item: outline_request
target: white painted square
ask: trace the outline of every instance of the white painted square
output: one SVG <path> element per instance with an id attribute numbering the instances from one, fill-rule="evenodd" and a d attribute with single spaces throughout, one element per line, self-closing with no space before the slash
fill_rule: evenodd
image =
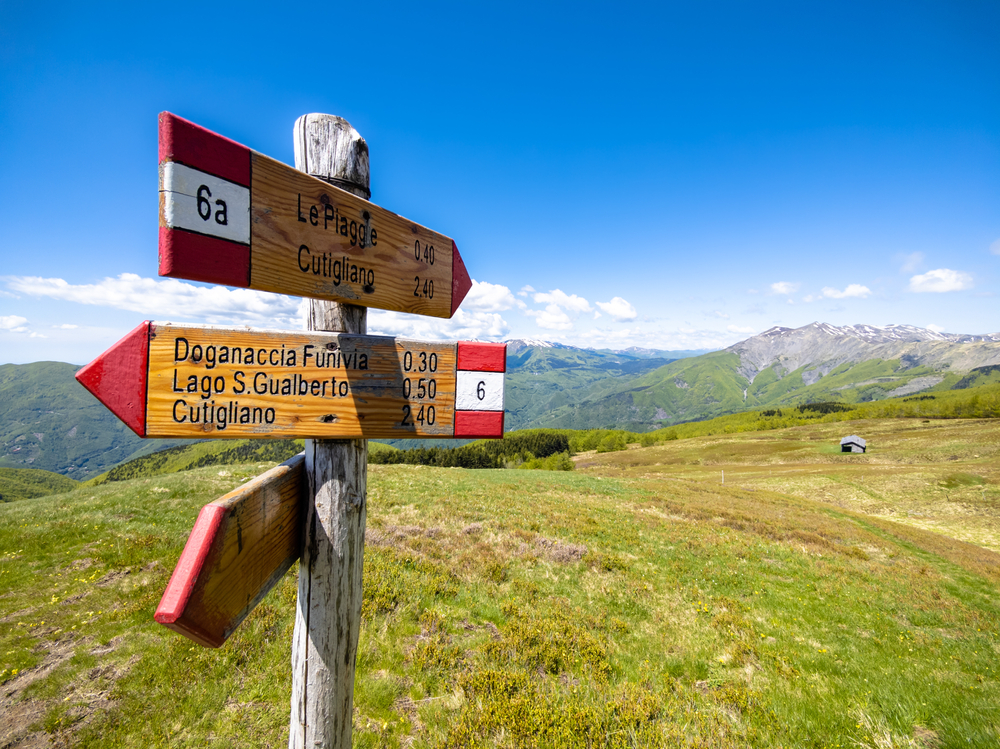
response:
<path id="1" fill-rule="evenodd" d="M 463 411 L 502 411 L 504 407 L 504 373 L 498 372 L 479 372 L 458 370 L 456 380 L 456 410 Z"/>
<path id="2" fill-rule="evenodd" d="M 250 189 L 175 162 L 167 162 L 161 166 L 161 191 L 164 195 L 163 208 L 163 220 L 168 227 L 185 229 L 249 245 L 250 237 Z"/>

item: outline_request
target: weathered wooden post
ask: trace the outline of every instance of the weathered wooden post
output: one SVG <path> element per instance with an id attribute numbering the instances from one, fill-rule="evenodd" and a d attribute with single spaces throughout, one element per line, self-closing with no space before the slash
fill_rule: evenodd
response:
<path id="1" fill-rule="evenodd" d="M 292 651 L 292 688 L 289 748 L 346 749 L 351 746 L 354 678 L 362 599 L 363 552 L 366 517 L 367 440 L 310 440 L 306 447 L 306 470 L 311 498 L 305 510 L 305 537 L 299 572 L 298 597 Z M 332 115 L 308 114 L 297 119 L 294 130 L 296 168 L 366 199 L 370 197 L 369 157 L 367 143 L 346 120 Z M 307 326 L 311 330 L 366 334 L 366 307 L 310 299 Z"/>

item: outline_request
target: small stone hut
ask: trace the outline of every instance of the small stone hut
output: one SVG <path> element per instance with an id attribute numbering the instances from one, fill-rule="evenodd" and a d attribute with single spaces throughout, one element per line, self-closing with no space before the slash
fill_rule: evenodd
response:
<path id="1" fill-rule="evenodd" d="M 840 443 L 842 453 L 866 453 L 866 441 L 855 434 L 842 438 Z"/>

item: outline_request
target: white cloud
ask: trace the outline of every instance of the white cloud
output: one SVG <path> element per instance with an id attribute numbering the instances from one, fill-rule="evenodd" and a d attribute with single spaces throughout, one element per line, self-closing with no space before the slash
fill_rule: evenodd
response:
<path id="1" fill-rule="evenodd" d="M 1000 238 L 991 243 L 990 248 L 990 252 L 995 255 L 1000 255 Z"/>
<path id="2" fill-rule="evenodd" d="M 570 330 L 573 326 L 572 319 L 557 304 L 549 304 L 543 311 L 529 310 L 524 311 L 526 315 L 535 317 L 539 327 L 552 330 Z"/>
<path id="3" fill-rule="evenodd" d="M 909 286 L 909 290 L 915 292 L 932 292 L 939 293 L 963 290 L 972 287 L 972 276 L 966 273 L 949 269 L 936 269 L 923 274 L 911 277 Z"/>
<path id="4" fill-rule="evenodd" d="M 737 333 L 754 334 L 755 332 L 754 328 L 748 327 L 743 327 L 735 325 L 730 325 L 726 328 L 731 332 Z"/>
<path id="5" fill-rule="evenodd" d="M 492 312 L 476 312 L 465 310 L 463 305 L 452 318 L 446 319 L 373 309 L 368 310 L 368 333 L 374 335 L 388 335 L 423 340 L 442 340 L 501 339 L 509 334 L 509 325 L 500 314 Z"/>
<path id="6" fill-rule="evenodd" d="M 729 315 L 723 312 L 719 311 L 715 311 L 714 314 L 716 316 L 723 319 L 730 319 Z"/>
<path id="7" fill-rule="evenodd" d="M 547 292 L 540 292 L 535 294 L 533 298 L 536 303 L 543 304 L 555 305 L 565 310 L 578 313 L 589 312 L 592 308 L 587 300 L 574 294 L 569 295 L 558 289 Z"/>
<path id="8" fill-rule="evenodd" d="M 79 326 L 75 324 L 64 324 L 60 325 L 53 325 L 52 328 L 57 329 L 71 330 L 79 328 Z"/>
<path id="9" fill-rule="evenodd" d="M 824 287 L 823 292 L 823 297 L 835 299 L 840 299 L 852 297 L 862 298 L 866 298 L 872 293 L 868 287 L 858 284 L 850 284 L 842 291 L 829 287 Z"/>
<path id="10" fill-rule="evenodd" d="M 936 333 L 941 333 L 945 331 L 944 327 L 938 325 L 932 324 L 928 324 L 924 326 L 929 330 L 930 330 Z"/>
<path id="11" fill-rule="evenodd" d="M 713 330 L 673 325 L 666 327 L 659 324 L 647 326 L 637 322 L 632 328 L 616 325 L 596 326 L 583 331 L 575 331 L 551 336 L 549 340 L 557 341 L 571 345 L 588 348 L 621 350 L 631 346 L 669 350 L 688 349 L 720 349 L 745 339 L 747 333 L 718 330 Z"/>
<path id="12" fill-rule="evenodd" d="M 924 254 L 921 252 L 915 252 L 908 255 L 903 255 L 902 258 L 901 272 L 906 273 L 913 273 L 923 264 L 924 258 Z"/>
<path id="13" fill-rule="evenodd" d="M 516 299 L 508 287 L 502 285 L 485 282 L 478 282 L 473 280 L 470 291 L 460 307 L 469 311 L 498 312 L 506 310 L 519 304 L 519 300 Z"/>
<path id="14" fill-rule="evenodd" d="M 793 293 L 798 290 L 800 284 L 791 282 L 778 282 L 771 284 L 770 289 L 773 294 L 784 295 L 788 295 Z"/>
<path id="15" fill-rule="evenodd" d="M 637 312 L 631 304 L 621 297 L 614 297 L 611 301 L 606 303 L 598 302 L 596 303 L 598 307 L 617 321 L 634 320 L 637 316 Z"/>
<path id="16" fill-rule="evenodd" d="M 551 330 L 570 330 L 573 326 L 573 319 L 580 314 L 595 311 L 586 299 L 574 294 L 567 294 L 558 288 L 548 292 L 535 292 L 532 298 L 535 303 L 546 305 L 544 310 L 533 310 L 522 307 L 524 315 L 534 317 L 539 327 Z M 522 290 L 530 289 L 532 287 L 526 286 Z"/>
<path id="17" fill-rule="evenodd" d="M 535 289 L 529 285 L 524 285 L 518 293 L 518 296 L 525 297 L 530 293 L 534 293 Z"/>
<path id="18" fill-rule="evenodd" d="M 27 328 L 23 324 L 27 322 L 27 318 L 15 315 L 11 315 L 9 316 L 0 316 L 0 330 L 5 330 L 13 332 L 26 332 Z"/>
<path id="19" fill-rule="evenodd" d="M 10 288 L 25 295 L 51 298 L 83 304 L 103 306 L 132 311 L 160 320 L 202 321 L 215 324 L 245 324 L 273 328 L 303 328 L 306 300 L 282 295 L 245 289 L 231 289 L 221 286 L 203 287 L 173 279 L 158 280 L 127 273 L 92 284 L 71 284 L 61 278 L 23 277 L 8 277 L 4 280 Z"/>

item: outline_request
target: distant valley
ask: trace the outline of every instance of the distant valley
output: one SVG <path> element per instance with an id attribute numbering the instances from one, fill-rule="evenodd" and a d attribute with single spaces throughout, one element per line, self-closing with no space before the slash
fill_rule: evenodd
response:
<path id="1" fill-rule="evenodd" d="M 0 468 L 29 468 L 53 471 L 81 481 L 97 475 L 124 460 L 185 442 L 180 440 L 150 441 L 139 438 L 96 399 L 75 381 L 73 375 L 79 366 L 60 362 L 37 362 L 23 365 L 0 364 Z"/>
<path id="2" fill-rule="evenodd" d="M 981 336 L 945 334 L 910 326 L 837 326 L 815 323 L 798 329 L 774 328 L 720 351 L 673 361 L 637 376 L 622 375 L 593 385 L 583 398 L 553 406 L 530 421 L 531 427 L 588 428 L 619 428 L 642 432 L 682 422 L 696 421 L 746 410 L 775 408 L 825 401 L 855 403 L 981 384 L 1000 376 L 1000 334 Z"/>
<path id="3" fill-rule="evenodd" d="M 640 432 L 747 410 L 773 409 L 825 401 L 853 403 L 967 387 L 1000 380 L 1000 334 L 974 336 L 939 333 L 911 326 L 837 326 L 817 322 L 797 329 L 773 328 L 720 351 L 707 352 L 640 349 L 592 350 L 535 340 L 508 341 L 506 393 L 506 430 L 545 427 L 578 429 L 615 428 Z M 141 440 L 73 380 L 74 364 L 39 362 L 28 365 L 0 365 L 0 468 L 43 468 L 83 481 L 131 458 L 190 441 L 184 440 Z"/>

